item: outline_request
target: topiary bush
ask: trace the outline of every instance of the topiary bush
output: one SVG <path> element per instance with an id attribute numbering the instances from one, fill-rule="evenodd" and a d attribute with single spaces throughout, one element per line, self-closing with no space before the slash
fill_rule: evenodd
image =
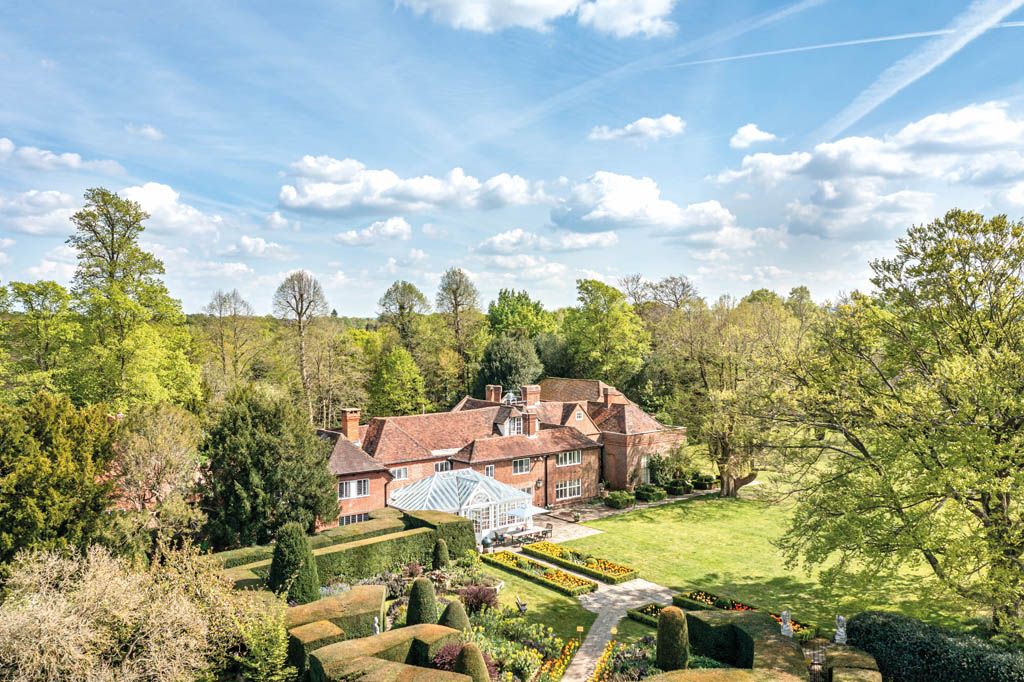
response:
<path id="1" fill-rule="evenodd" d="M 857 614 L 849 620 L 847 633 L 850 643 L 873 655 L 883 676 L 893 682 L 959 682 L 963 680 L 974 682 L 1024 682 L 1024 651 L 1003 649 L 973 636 L 957 634 L 903 615 L 889 612 L 870 611 Z"/>
<path id="2" fill-rule="evenodd" d="M 438 624 L 462 631 L 471 629 L 471 624 L 469 618 L 463 605 L 459 600 L 453 600 L 447 606 L 439 619 Z"/>
<path id="3" fill-rule="evenodd" d="M 443 538 L 438 538 L 434 545 L 433 560 L 433 570 L 444 570 L 450 567 L 450 561 L 447 543 Z"/>
<path id="4" fill-rule="evenodd" d="M 416 579 L 413 583 L 409 598 L 409 603 L 406 620 L 406 625 L 425 624 L 436 624 L 438 620 L 437 601 L 433 585 L 429 579 L 420 577 Z"/>
<path id="5" fill-rule="evenodd" d="M 644 485 L 636 488 L 634 492 L 635 498 L 641 501 L 648 502 L 659 501 L 665 499 L 666 495 L 665 489 L 656 486 L 648 485 Z"/>
<path id="6" fill-rule="evenodd" d="M 689 640 L 687 622 L 685 615 L 682 610 L 674 606 L 670 606 L 661 610 L 658 618 L 656 652 L 657 667 L 665 671 L 679 670 L 687 668 L 689 660 Z"/>
<path id="7" fill-rule="evenodd" d="M 629 507 L 635 504 L 636 499 L 633 495 L 626 491 L 613 491 L 604 498 L 605 504 L 610 507 L 617 509 L 621 509 Z"/>
<path id="8" fill-rule="evenodd" d="M 481 650 L 475 643 L 469 642 L 464 645 L 457 658 L 453 670 L 456 672 L 470 676 L 474 682 L 490 682 L 490 675 Z"/>
<path id="9" fill-rule="evenodd" d="M 320 598 L 320 584 L 317 567 L 310 542 L 302 525 L 296 522 L 286 524 L 279 530 L 267 580 L 269 589 L 274 592 L 279 592 L 288 586 L 287 599 L 300 604 L 305 604 Z"/>

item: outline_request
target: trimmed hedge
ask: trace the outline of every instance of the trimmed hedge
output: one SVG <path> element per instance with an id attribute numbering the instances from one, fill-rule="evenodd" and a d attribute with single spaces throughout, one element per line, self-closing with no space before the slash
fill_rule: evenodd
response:
<path id="1" fill-rule="evenodd" d="M 682 594 L 675 594 L 672 598 L 673 604 L 685 610 L 713 610 L 714 607 L 699 601 L 693 600 L 686 597 Z"/>
<path id="2" fill-rule="evenodd" d="M 1024 651 L 1009 651 L 972 636 L 957 634 L 903 615 L 889 612 L 870 611 L 858 614 L 850 619 L 847 630 L 850 643 L 874 656 L 884 678 L 893 682 L 959 682 L 963 680 L 974 682 L 1024 682 Z"/>
<path id="3" fill-rule="evenodd" d="M 309 654 L 319 648 L 345 639 L 345 632 L 331 621 L 316 621 L 289 629 L 288 659 L 289 663 L 296 668 L 300 679 L 303 679 L 308 666 Z"/>
<path id="4" fill-rule="evenodd" d="M 673 606 L 664 608 L 659 615 L 657 628 L 656 651 L 657 667 L 666 671 L 687 669 L 690 655 L 687 620 L 682 610 Z"/>
<path id="5" fill-rule="evenodd" d="M 611 491 L 604 499 L 604 503 L 611 508 L 622 509 L 635 505 L 636 499 L 633 495 L 626 491 Z"/>
<path id="6" fill-rule="evenodd" d="M 407 625 L 424 624 L 436 624 L 438 620 L 438 606 L 433 584 L 429 578 L 421 577 L 414 580 L 409 596 L 409 601 L 406 621 Z"/>
<path id="7" fill-rule="evenodd" d="M 471 630 L 472 626 L 462 602 L 458 599 L 452 599 L 445 608 L 438 622 L 438 624 L 461 631 Z"/>
<path id="8" fill-rule="evenodd" d="M 669 672 L 645 678 L 645 682 L 804 682 L 808 675 L 796 676 L 773 670 L 712 669 L 689 669 Z"/>
<path id="9" fill-rule="evenodd" d="M 806 679 L 807 667 L 801 647 L 795 640 L 781 635 L 777 624 L 768 613 L 752 611 L 692 611 L 686 613 L 690 642 L 694 653 L 716 659 L 739 668 L 771 669 L 782 670 Z"/>
<path id="10" fill-rule="evenodd" d="M 408 665 L 371 657 L 361 657 L 332 662 L 328 671 L 320 670 L 316 677 L 310 676 L 311 680 L 330 682 L 472 682 L 472 678 L 458 673 Z"/>
<path id="11" fill-rule="evenodd" d="M 632 568 L 629 573 L 625 573 L 621 575 L 614 575 L 552 555 L 536 549 L 533 545 L 541 543 L 532 543 L 521 546 L 521 551 L 525 554 L 543 559 L 557 565 L 588 576 L 609 584 L 617 584 L 638 578 L 640 573 Z"/>
<path id="12" fill-rule="evenodd" d="M 691 493 L 693 490 L 692 484 L 686 481 L 670 481 L 665 487 L 667 493 L 671 495 L 682 495 Z"/>
<path id="13" fill-rule="evenodd" d="M 411 529 L 418 528 L 428 528 L 434 531 L 436 539 L 442 539 L 446 542 L 450 556 L 461 557 L 468 551 L 476 549 L 476 541 L 472 520 L 449 513 L 437 511 L 406 511 L 404 515 L 406 527 Z M 425 565 L 430 565 L 430 560 L 421 562 Z"/>
<path id="14" fill-rule="evenodd" d="M 302 604 L 316 601 L 320 596 L 320 582 L 310 542 L 300 523 L 292 522 L 282 526 L 277 535 L 267 581 L 268 588 L 275 593 L 281 592 L 284 587 L 288 585 L 287 600 Z"/>
<path id="15" fill-rule="evenodd" d="M 481 650 L 474 642 L 467 642 L 462 648 L 455 662 L 454 671 L 460 673 L 470 676 L 474 682 L 490 682 L 489 672 Z"/>
<path id="16" fill-rule="evenodd" d="M 597 584 L 593 582 L 576 587 L 571 587 L 549 580 L 543 576 L 497 560 L 490 554 L 484 554 L 480 556 L 484 562 L 498 567 L 516 574 L 527 579 L 549 588 L 570 596 L 577 596 L 581 594 L 592 592 L 597 590 Z"/>
<path id="17" fill-rule="evenodd" d="M 663 500 L 666 498 L 666 490 L 660 487 L 647 485 L 649 486 L 639 486 L 634 491 L 634 495 L 636 499 L 645 502 L 651 502 Z"/>
<path id="18" fill-rule="evenodd" d="M 415 666 L 427 666 L 431 664 L 435 655 L 447 642 L 456 641 L 462 636 L 457 630 L 438 625 L 420 624 L 387 631 L 373 636 L 339 642 L 317 649 L 311 654 L 309 664 L 310 681 L 315 682 L 328 682 L 345 679 L 344 672 L 347 662 L 365 657 L 384 660 L 400 664 L 406 663 Z M 402 666 L 406 679 L 415 679 L 419 671 Z M 456 679 L 465 680 L 469 679 L 460 675 Z M 396 669 L 396 675 L 404 674 Z M 454 679 L 449 676 L 441 679 Z M 428 673 L 437 671 L 423 670 Z"/>
<path id="19" fill-rule="evenodd" d="M 385 627 L 385 615 L 384 608 L 387 588 L 381 585 L 364 585 L 354 587 L 350 590 L 303 605 L 290 608 L 285 611 L 285 624 L 289 629 L 320 621 L 329 621 L 347 633 L 349 637 L 365 637 L 373 634 L 373 621 L 376 616 L 381 628 Z"/>
<path id="20" fill-rule="evenodd" d="M 372 577 L 415 560 L 422 565 L 430 565 L 435 539 L 435 531 L 429 528 L 419 528 L 378 537 L 374 537 L 314 551 L 321 583 L 326 584 L 335 578 L 342 577 L 351 580 Z"/>
<path id="21" fill-rule="evenodd" d="M 634 609 L 627 609 L 627 617 L 638 622 L 654 627 L 657 627 L 658 623 L 658 617 L 646 614 L 643 611 L 649 607 L 654 606 L 662 607 L 661 605 L 656 603 L 650 603 Z"/>

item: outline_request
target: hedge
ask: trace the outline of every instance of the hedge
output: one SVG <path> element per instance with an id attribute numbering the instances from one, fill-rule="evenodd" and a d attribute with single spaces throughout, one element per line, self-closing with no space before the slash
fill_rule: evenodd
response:
<path id="1" fill-rule="evenodd" d="M 607 495 L 604 499 L 605 504 L 612 508 L 619 509 L 623 509 L 634 505 L 637 499 L 631 494 L 626 491 L 613 491 Z"/>
<path id="2" fill-rule="evenodd" d="M 346 678 L 345 670 L 348 662 L 366 657 L 388 661 L 399 664 L 430 665 L 437 652 L 447 643 L 458 639 L 462 635 L 458 631 L 440 625 L 420 624 L 387 631 L 373 636 L 339 642 L 317 649 L 311 654 L 309 664 L 310 681 L 315 682 L 328 682 Z M 418 679 L 419 671 L 404 667 L 393 670 L 396 678 L 407 675 L 407 679 Z M 446 677 L 439 679 L 450 679 L 469 680 L 461 675 L 456 678 Z M 424 673 L 437 672 L 424 669 Z"/>
<path id="3" fill-rule="evenodd" d="M 363 585 L 310 603 L 289 608 L 285 612 L 285 623 L 289 629 L 320 621 L 329 621 L 347 633 L 349 637 L 365 637 L 373 634 L 373 621 L 376 617 L 381 628 L 385 628 L 385 607 L 386 589 L 383 585 Z"/>
<path id="4" fill-rule="evenodd" d="M 694 591 L 689 593 L 673 595 L 673 604 L 685 610 L 713 610 L 736 611 L 763 611 L 760 608 L 725 597 L 702 591 Z M 794 636 L 800 640 L 810 639 L 820 631 L 816 625 L 798 621 L 794 619 L 791 621 L 794 631 Z M 711 602 L 702 601 L 687 596 L 694 594 L 701 594 Z M 781 623 L 777 614 L 767 612 L 777 623 Z"/>
<path id="5" fill-rule="evenodd" d="M 682 594 L 675 594 L 672 598 L 673 604 L 685 610 L 712 610 L 714 607 L 699 601 L 693 600 L 686 597 Z"/>
<path id="6" fill-rule="evenodd" d="M 644 612 L 647 608 L 654 607 L 663 608 L 660 604 L 654 603 L 650 603 L 634 609 L 627 609 L 627 617 L 638 622 L 657 628 L 658 618 L 656 615 L 650 615 Z"/>
<path id="7" fill-rule="evenodd" d="M 693 490 L 693 485 L 685 481 L 670 481 L 665 487 L 668 494 L 675 495 L 682 495 L 691 493 Z"/>
<path id="8" fill-rule="evenodd" d="M 540 550 L 537 546 L 552 543 L 532 543 L 521 546 L 522 553 L 543 559 L 557 565 L 588 576 L 609 584 L 617 584 L 638 578 L 639 574 L 637 570 L 625 566 L 621 568 L 628 568 L 629 572 L 618 575 L 608 573 L 572 561 Z"/>
<path id="9" fill-rule="evenodd" d="M 1024 682 L 1024 651 L 1005 650 L 978 638 L 954 633 L 903 615 L 889 612 L 870 611 L 857 614 L 849 620 L 847 632 L 850 643 L 874 656 L 884 678 L 893 682 L 951 682 L 965 680 L 976 682 Z"/>
<path id="10" fill-rule="evenodd" d="M 327 584 L 332 580 L 339 577 L 352 580 L 371 577 L 414 561 L 424 565 L 430 565 L 435 539 L 435 531 L 429 528 L 418 528 L 380 537 L 374 537 L 340 545 L 323 548 L 314 551 L 322 584 Z"/>
<path id="11" fill-rule="evenodd" d="M 522 569 L 517 566 L 506 563 L 494 557 L 512 553 L 502 552 L 498 554 L 481 554 L 481 559 L 485 562 L 516 574 L 544 586 L 570 596 L 577 596 L 581 594 L 597 591 L 597 583 L 587 580 L 585 585 L 573 586 L 564 585 L 530 571 Z"/>
<path id="12" fill-rule="evenodd" d="M 429 528 L 434 531 L 436 539 L 444 539 L 448 547 L 449 556 L 462 557 L 467 551 L 476 550 L 476 540 L 472 520 L 445 512 L 425 510 L 423 511 L 408 511 L 404 512 L 405 523 L 407 528 Z M 423 565 L 431 565 L 429 560 Z"/>
<path id="13" fill-rule="evenodd" d="M 645 678 L 645 682 L 804 682 L 807 678 L 806 674 L 802 676 L 793 676 L 780 671 L 770 670 L 714 669 L 688 669 L 663 673 Z"/>
<path id="14" fill-rule="evenodd" d="M 308 666 L 309 654 L 314 650 L 345 639 L 345 632 L 331 621 L 316 621 L 289 629 L 288 660 L 290 664 L 296 668 L 300 679 L 303 679 Z"/>
<path id="15" fill-rule="evenodd" d="M 794 639 L 782 636 L 776 623 L 768 613 L 753 611 L 691 611 L 686 613 L 690 640 L 694 653 L 721 661 L 740 668 L 775 669 L 806 677 L 807 669 L 801 647 Z"/>
<path id="16" fill-rule="evenodd" d="M 635 489 L 634 493 L 635 499 L 645 502 L 651 502 L 664 500 L 666 497 L 666 490 L 660 487 L 654 486 L 641 486 Z"/>

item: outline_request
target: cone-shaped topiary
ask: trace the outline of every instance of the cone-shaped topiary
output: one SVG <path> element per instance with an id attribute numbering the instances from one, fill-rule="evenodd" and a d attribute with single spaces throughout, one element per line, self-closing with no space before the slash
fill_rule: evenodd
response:
<path id="1" fill-rule="evenodd" d="M 267 581 L 270 590 L 278 592 L 288 585 L 287 599 L 302 605 L 320 598 L 320 585 L 316 562 L 313 556 L 311 544 L 303 526 L 295 521 L 284 525 L 278 532 Z"/>
<path id="2" fill-rule="evenodd" d="M 688 628 L 685 615 L 679 607 L 670 606 L 661 610 L 658 621 L 657 632 L 656 659 L 658 668 L 667 671 L 679 670 L 687 668 L 689 659 L 689 649 Z"/>
<path id="3" fill-rule="evenodd" d="M 447 542 L 442 538 L 438 538 L 434 545 L 433 556 L 433 570 L 443 570 L 448 568 L 450 564 Z"/>
<path id="4" fill-rule="evenodd" d="M 464 645 L 455 663 L 454 672 L 461 673 L 470 676 L 474 682 L 490 682 L 489 673 L 481 650 L 475 643 L 469 642 Z"/>
<path id="5" fill-rule="evenodd" d="M 425 624 L 436 624 L 438 620 L 436 596 L 432 582 L 428 579 L 422 577 L 416 579 L 413 583 L 410 595 L 406 621 L 406 625 Z"/>
<path id="6" fill-rule="evenodd" d="M 448 604 L 437 623 L 461 631 L 468 630 L 472 627 L 463 604 L 457 598 Z"/>

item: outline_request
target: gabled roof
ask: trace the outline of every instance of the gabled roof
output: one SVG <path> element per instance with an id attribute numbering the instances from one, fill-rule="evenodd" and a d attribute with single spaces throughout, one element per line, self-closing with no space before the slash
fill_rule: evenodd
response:
<path id="1" fill-rule="evenodd" d="M 590 417 L 588 404 L 584 401 L 572 402 L 546 402 L 542 402 L 530 409 L 538 414 L 539 421 L 544 424 L 551 424 L 572 427 L 589 436 L 594 436 L 600 433 L 599 429 Z M 577 412 L 582 412 L 582 419 L 577 420 L 575 416 Z"/>
<path id="2" fill-rule="evenodd" d="M 616 403 L 606 407 L 602 402 L 589 402 L 589 412 L 595 424 L 603 431 L 630 434 L 664 430 L 665 427 L 635 404 L 631 402 L 621 403 Z"/>
<path id="3" fill-rule="evenodd" d="M 394 492 L 388 501 L 388 505 L 404 510 L 433 510 L 457 513 L 468 506 L 506 502 L 519 503 L 525 505 L 531 502 L 531 496 L 513 487 L 470 469 L 459 469 L 450 471 L 437 473 L 405 486 Z"/>
<path id="4" fill-rule="evenodd" d="M 540 381 L 541 393 L 541 401 L 569 402 L 588 401 L 601 401 L 605 388 L 614 388 L 599 380 L 548 377 Z"/>
<path id="5" fill-rule="evenodd" d="M 378 461 L 388 463 L 430 458 L 446 451 L 453 451 L 478 438 L 486 438 L 494 433 L 496 423 L 502 423 L 511 416 L 518 416 L 522 414 L 517 408 L 508 406 L 491 406 L 461 411 L 379 418 L 374 418 L 369 423 L 362 442 L 363 449 Z"/>
<path id="6" fill-rule="evenodd" d="M 451 458 L 456 461 L 471 463 L 489 462 L 506 459 L 552 454 L 565 451 L 599 447 L 598 443 L 588 438 L 572 427 L 541 428 L 534 439 L 524 435 L 490 437 L 476 440 L 467 445 Z"/>
<path id="7" fill-rule="evenodd" d="M 381 471 L 387 469 L 367 454 L 358 446 L 346 438 L 338 431 L 322 429 L 316 433 L 322 438 L 333 442 L 333 449 L 328 461 L 328 467 L 333 476 Z"/>

